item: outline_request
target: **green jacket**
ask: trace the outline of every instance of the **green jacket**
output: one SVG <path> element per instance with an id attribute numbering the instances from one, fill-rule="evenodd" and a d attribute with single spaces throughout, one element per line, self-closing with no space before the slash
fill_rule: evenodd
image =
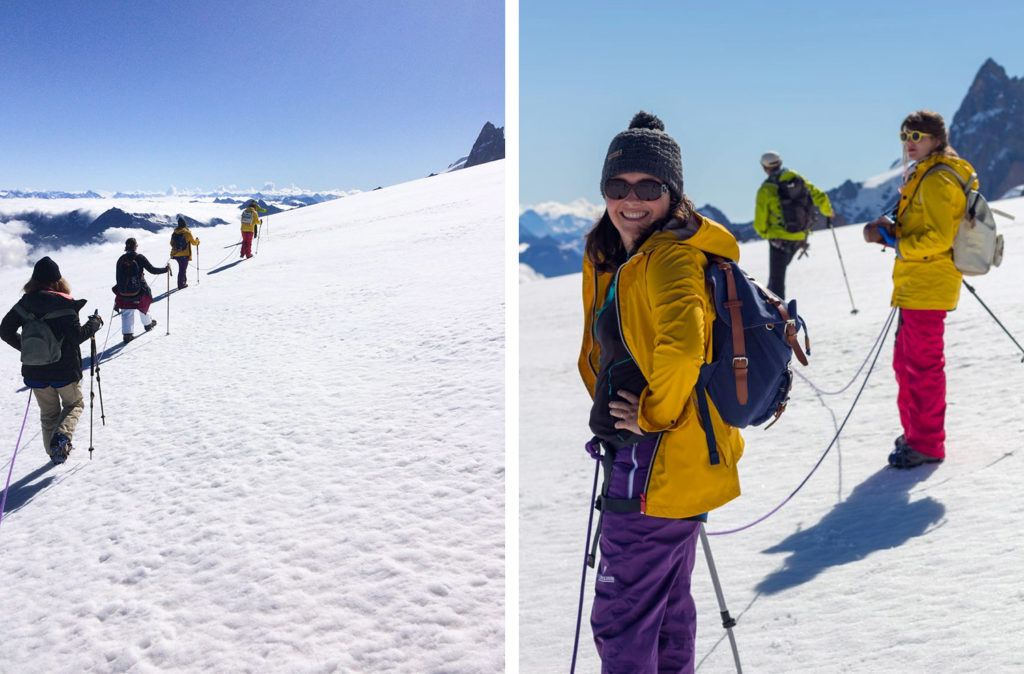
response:
<path id="1" fill-rule="evenodd" d="M 778 181 L 786 181 L 800 175 L 794 171 L 781 168 L 762 183 L 757 193 L 755 215 L 753 226 L 755 230 L 763 239 L 803 240 L 808 236 L 806 232 L 788 232 L 783 224 L 781 207 L 779 202 L 777 185 L 772 181 L 772 177 L 776 175 Z M 809 181 L 804 178 L 806 184 L 815 205 L 824 217 L 832 217 L 834 213 L 828 196 Z"/>

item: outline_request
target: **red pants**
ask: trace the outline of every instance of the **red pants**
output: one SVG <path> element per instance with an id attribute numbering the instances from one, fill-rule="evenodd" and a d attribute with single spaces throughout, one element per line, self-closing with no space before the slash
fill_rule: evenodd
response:
<path id="1" fill-rule="evenodd" d="M 241 233 L 242 237 L 242 242 L 240 256 L 252 257 L 252 253 L 251 249 L 253 237 L 253 232 L 243 232 Z"/>
<path id="2" fill-rule="evenodd" d="M 940 458 L 945 458 L 944 442 L 945 438 L 944 421 L 946 406 L 946 380 L 944 370 L 943 336 L 946 311 L 901 309 L 895 344 L 893 365 L 899 389 L 897 402 L 906 443 L 912 448 L 924 454 Z"/>

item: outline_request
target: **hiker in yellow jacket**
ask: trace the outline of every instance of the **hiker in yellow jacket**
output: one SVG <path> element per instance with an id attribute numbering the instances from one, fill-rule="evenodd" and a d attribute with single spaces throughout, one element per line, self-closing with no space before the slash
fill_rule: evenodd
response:
<path id="1" fill-rule="evenodd" d="M 200 242 L 192 234 L 183 215 L 179 214 L 177 218 L 177 226 L 171 235 L 171 257 L 178 263 L 177 289 L 182 289 L 188 287 L 187 278 L 187 267 L 192 258 L 192 245 L 198 246 Z"/>
<path id="2" fill-rule="evenodd" d="M 642 112 L 611 142 L 603 168 L 601 190 L 606 202 L 606 211 L 588 234 L 583 269 L 584 331 L 578 369 L 593 400 L 589 424 L 596 438 L 587 445 L 592 454 L 603 454 L 605 474 L 600 564 L 591 619 L 595 642 L 606 671 L 693 671 L 696 611 L 689 589 L 701 516 L 740 495 L 737 467 L 744 445 L 738 429 L 725 424 L 711 405 L 711 416 L 721 461 L 711 466 L 694 390 L 701 367 L 711 354 L 711 327 L 715 315 L 704 277 L 708 253 L 738 260 L 740 248 L 726 228 L 699 215 L 684 191 L 680 148 L 657 117 Z"/>
<path id="3" fill-rule="evenodd" d="M 828 196 L 798 173 L 784 167 L 781 156 L 776 152 L 770 150 L 761 156 L 760 163 L 767 177 L 762 183 L 756 195 L 755 218 L 752 226 L 758 234 L 769 242 L 769 273 L 768 288 L 780 298 L 785 299 L 785 277 L 787 268 L 798 251 L 806 248 L 809 232 L 816 216 L 815 209 L 826 217 L 832 217 L 834 213 Z M 785 214 L 780 197 L 780 189 L 796 189 L 801 191 L 802 196 Z M 807 186 L 805 191 L 800 188 L 801 184 Z"/>
<path id="4" fill-rule="evenodd" d="M 895 468 L 909 468 L 924 464 L 941 462 L 945 456 L 946 380 L 944 370 L 944 320 L 947 312 L 955 309 L 958 304 L 962 275 L 953 262 L 953 242 L 966 206 L 966 198 L 961 182 L 978 189 L 973 167 L 959 156 L 949 144 L 947 128 L 940 114 L 929 111 L 916 111 L 903 120 L 900 133 L 905 159 L 914 162 L 909 168 L 902 187 L 895 222 L 884 216 L 864 226 L 865 240 L 894 246 L 896 254 L 892 277 L 894 286 L 891 305 L 900 309 L 893 363 L 899 390 L 897 401 L 904 433 L 897 438 L 888 463 Z M 940 163 L 954 170 L 956 175 L 944 168 L 934 170 Z"/>
<path id="5" fill-rule="evenodd" d="M 252 242 L 256 228 L 261 222 L 258 216 L 258 211 L 262 210 L 256 200 L 250 199 L 246 204 L 241 216 L 241 225 L 242 245 L 239 257 L 252 258 Z"/>

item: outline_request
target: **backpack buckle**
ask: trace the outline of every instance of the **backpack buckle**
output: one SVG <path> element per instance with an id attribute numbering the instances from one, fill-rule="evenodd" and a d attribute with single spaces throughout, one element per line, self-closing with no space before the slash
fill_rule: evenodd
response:
<path id="1" fill-rule="evenodd" d="M 733 358 L 733 370 L 740 369 L 744 370 L 748 369 L 748 358 L 744 356 L 738 356 Z"/>

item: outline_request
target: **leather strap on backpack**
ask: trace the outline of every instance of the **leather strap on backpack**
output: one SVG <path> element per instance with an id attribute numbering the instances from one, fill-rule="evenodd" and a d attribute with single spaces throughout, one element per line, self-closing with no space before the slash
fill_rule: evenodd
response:
<path id="1" fill-rule="evenodd" d="M 722 304 L 730 313 L 731 333 L 734 354 L 732 365 L 736 385 L 737 399 L 740 405 L 745 405 L 748 399 L 747 374 L 749 361 L 746 357 L 742 318 L 740 309 L 744 302 L 739 300 L 731 265 L 725 261 L 716 262 L 719 269 L 723 271 L 726 279 L 727 289 L 727 300 Z"/>

